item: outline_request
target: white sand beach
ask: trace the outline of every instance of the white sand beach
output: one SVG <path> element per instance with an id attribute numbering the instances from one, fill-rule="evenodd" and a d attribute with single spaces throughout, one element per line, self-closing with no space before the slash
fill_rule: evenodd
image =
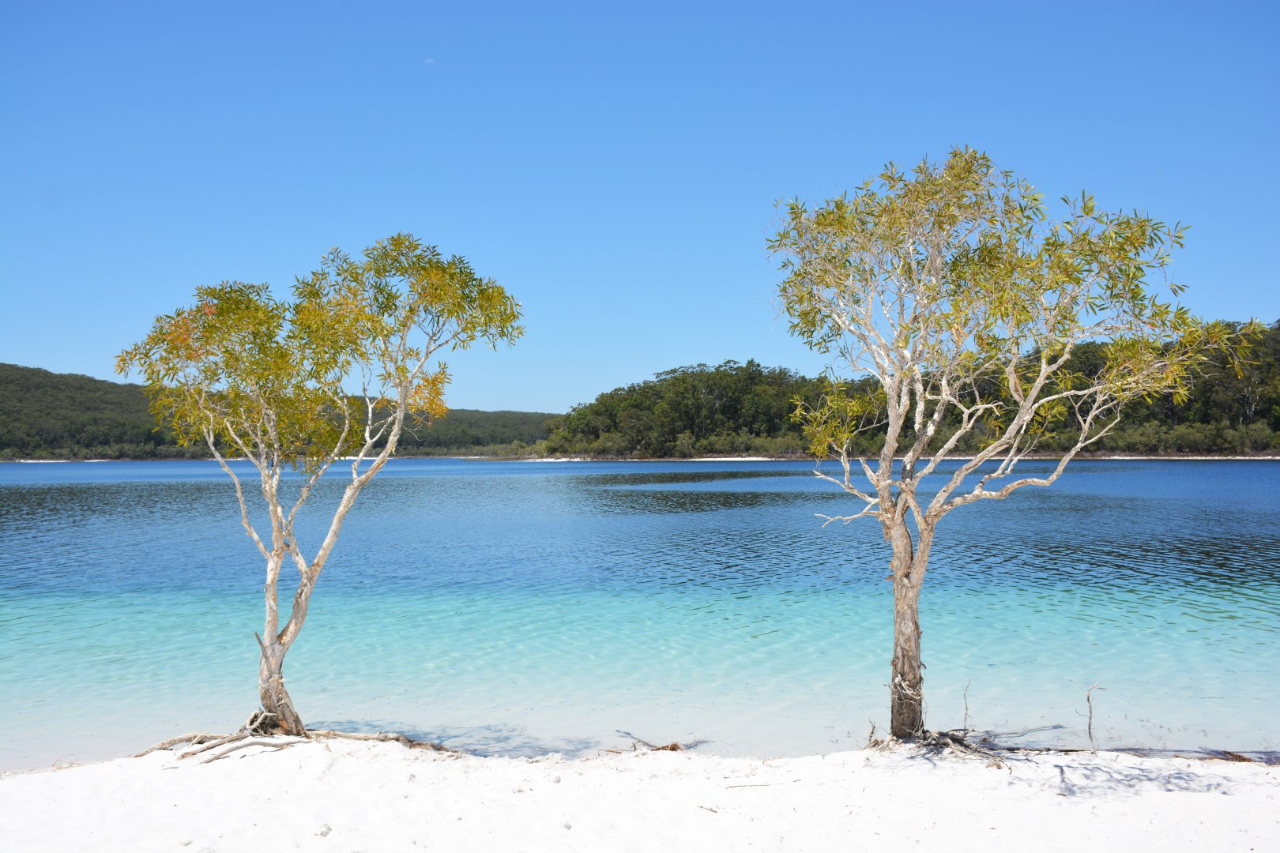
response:
<path id="1" fill-rule="evenodd" d="M 284 850 L 361 851 L 679 851 L 1024 850 L 1231 851 L 1280 849 L 1280 768 L 1253 763 L 1135 757 L 1118 753 L 1010 755 L 999 767 L 984 759 L 928 754 L 906 747 L 774 760 L 717 757 L 694 753 L 635 752 L 584 759 L 472 757 L 409 749 L 397 744 L 329 740 L 298 743 L 279 750 L 254 746 L 209 763 L 167 752 L 59 769 L 0 775 L 0 846 L 12 851 L 229 851 Z"/>

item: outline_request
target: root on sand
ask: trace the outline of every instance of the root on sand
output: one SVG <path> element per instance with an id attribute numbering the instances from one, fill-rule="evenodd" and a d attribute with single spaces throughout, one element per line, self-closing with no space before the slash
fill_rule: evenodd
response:
<path id="1" fill-rule="evenodd" d="M 930 754 L 947 753 L 967 758 L 980 758 L 989 762 L 990 767 L 1005 768 L 1005 760 L 996 749 L 992 749 L 986 744 L 975 743 L 967 738 L 968 731 L 954 730 L 936 732 L 927 730 L 910 739 L 899 739 L 891 736 L 881 739 L 875 738 L 875 729 L 874 724 L 866 748 L 878 750 L 888 750 L 900 745 L 915 746 Z"/>
<path id="2" fill-rule="evenodd" d="M 457 754 L 458 751 L 433 742 L 415 740 L 398 733 L 352 733 L 327 730 L 307 730 L 301 735 L 282 734 L 275 722 L 275 715 L 260 709 L 253 713 L 239 729 L 230 734 L 194 733 L 167 739 L 131 757 L 141 757 L 157 751 L 172 750 L 176 747 L 185 747 L 178 757 L 184 759 L 212 752 L 201 763 L 211 763 L 242 749 L 254 746 L 260 746 L 279 751 L 299 743 L 312 740 L 341 739 L 375 742 L 397 742 L 411 749 L 423 749 L 437 752 Z"/>

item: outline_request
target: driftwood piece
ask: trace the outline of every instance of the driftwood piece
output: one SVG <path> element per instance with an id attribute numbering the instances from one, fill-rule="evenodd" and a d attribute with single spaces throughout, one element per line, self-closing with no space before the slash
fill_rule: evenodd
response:
<path id="1" fill-rule="evenodd" d="M 179 754 L 179 759 L 183 759 L 195 756 L 219 747 L 252 737 L 254 736 L 249 732 L 242 730 L 237 732 L 197 746 L 184 752 Z"/>
<path id="2" fill-rule="evenodd" d="M 297 737 L 286 740 L 278 738 L 245 740 L 235 743 L 224 750 L 205 759 L 202 763 L 208 764 L 226 757 L 239 750 L 254 746 L 262 746 L 271 748 L 276 751 L 282 750 L 298 743 L 306 742 L 307 738 Z"/>
<path id="3" fill-rule="evenodd" d="M 638 747 L 644 747 L 646 751 L 665 751 L 678 752 L 691 750 L 706 742 L 702 740 L 694 741 L 683 745 L 674 741 L 665 745 L 656 745 L 625 731 L 615 730 L 621 735 L 632 740 L 631 750 L 621 749 L 606 749 L 601 751 L 609 753 L 619 754 L 629 751 L 634 752 L 639 751 Z"/>
<path id="4" fill-rule="evenodd" d="M 311 738 L 330 738 L 380 742 L 394 742 L 399 743 L 411 749 L 424 749 L 436 752 L 456 754 L 461 754 L 461 751 L 433 742 L 415 740 L 399 733 L 372 733 L 366 734 L 341 732 L 329 730 L 307 730 L 307 736 Z"/>

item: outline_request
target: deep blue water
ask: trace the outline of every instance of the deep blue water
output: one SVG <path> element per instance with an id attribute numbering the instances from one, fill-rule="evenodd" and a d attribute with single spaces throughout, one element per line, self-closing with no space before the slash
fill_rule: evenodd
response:
<path id="1" fill-rule="evenodd" d="M 711 752 L 764 755 L 828 752 L 862 745 L 872 720 L 885 725 L 892 620 L 886 552 L 874 520 L 824 527 L 816 516 L 856 510 L 842 493 L 812 476 L 812 464 L 775 462 L 577 463 L 396 460 L 370 485 L 352 513 L 318 587 L 308 622 L 286 665 L 290 690 L 308 723 L 405 730 L 481 751 L 527 754 L 551 750 L 581 753 L 629 743 L 617 729 L 654 741 L 706 739 Z M 960 509 L 943 520 L 921 603 L 929 726 L 942 729 L 969 723 L 1023 743 L 1084 746 L 1085 692 L 1097 682 L 1095 729 L 1102 745 L 1273 751 L 1280 700 L 1280 462 L 1092 461 L 1075 463 L 1056 485 Z M 186 731 L 234 729 L 256 704 L 256 630 L 261 630 L 262 561 L 242 530 L 231 484 L 213 462 L 0 464 L 0 768 L 110 756 Z M 318 542 L 340 482 L 314 495 L 299 541 Z"/>

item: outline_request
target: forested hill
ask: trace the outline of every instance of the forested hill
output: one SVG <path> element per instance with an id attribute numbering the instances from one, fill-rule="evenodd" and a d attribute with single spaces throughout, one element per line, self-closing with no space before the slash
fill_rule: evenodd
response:
<path id="1" fill-rule="evenodd" d="M 176 458 L 207 456 L 196 449 L 178 448 L 170 435 L 154 432 L 155 422 L 148 409 L 148 402 L 141 385 L 115 383 L 75 374 L 57 374 L 40 369 L 0 363 L 0 459 L 37 458 Z"/>
<path id="2" fill-rule="evenodd" d="M 534 444 L 548 437 L 548 422 L 559 416 L 552 413 L 450 409 L 447 416 L 434 422 L 431 426 L 406 429 L 400 440 L 397 455 L 525 455 Z"/>
<path id="3" fill-rule="evenodd" d="M 713 367 L 704 364 L 665 371 L 651 380 L 612 390 L 552 422 L 552 434 L 541 449 L 550 454 L 605 456 L 688 457 L 707 455 L 799 455 L 804 451 L 799 429 L 790 419 L 796 397 L 816 401 L 822 383 L 784 368 L 765 368 L 752 359 L 744 364 L 732 360 Z"/>
<path id="4" fill-rule="evenodd" d="M 805 448 L 798 427 L 790 419 L 796 397 L 816 402 L 824 383 L 783 368 L 767 368 L 754 361 L 728 361 L 716 366 L 699 365 L 666 371 L 651 379 L 607 392 L 561 416 L 540 413 L 454 409 L 446 417 L 401 437 L 400 455 L 581 456 L 622 458 L 691 457 L 710 455 L 803 456 Z M 155 458 L 204 457 L 203 448 L 178 448 L 168 434 L 156 432 L 142 387 L 0 363 L 0 459 Z M 1211 363 L 1181 404 L 1167 396 L 1129 404 L 1122 424 L 1096 447 L 1100 453 L 1168 455 L 1280 454 L 1280 321 L 1269 326 L 1251 350 L 1243 376 L 1224 363 Z M 1051 453 L 1068 445 L 1074 437 L 1066 432 L 1041 438 L 1039 449 Z M 879 436 L 872 432 L 860 437 L 863 452 L 875 452 Z M 1082 360 L 1097 356 L 1086 346 L 1079 351 Z"/>
<path id="5" fill-rule="evenodd" d="M 209 452 L 203 447 L 180 448 L 167 432 L 156 432 L 143 387 L 7 364 L 0 364 L 0 459 L 121 459 L 204 458 Z M 400 455 L 488 454 L 523 453 L 526 447 L 548 437 L 547 423 L 555 414 L 455 409 L 428 428 L 419 428 L 401 437 Z"/>
<path id="6" fill-rule="evenodd" d="M 765 368 L 751 360 L 745 364 L 729 361 L 714 367 L 700 365 L 667 371 L 650 380 L 609 391 L 552 422 L 552 435 L 538 450 L 547 454 L 619 457 L 686 457 L 733 454 L 783 456 L 805 453 L 797 426 L 788 419 L 796 397 L 815 402 L 823 383 L 782 368 Z M 1167 396 L 1128 404 L 1122 424 L 1096 447 L 1099 453 L 1169 455 L 1275 454 L 1280 451 L 1280 324 L 1270 325 L 1253 347 L 1242 376 L 1222 360 L 1209 364 L 1182 404 Z M 1067 431 L 1041 439 L 1039 448 L 1048 454 L 1070 446 L 1075 437 Z M 1087 360 L 1097 357 L 1096 347 L 1082 346 L 1074 369 L 1088 371 Z M 859 437 L 863 452 L 875 453 L 882 435 L 871 432 Z M 980 436 L 959 450 L 973 452 Z"/>

